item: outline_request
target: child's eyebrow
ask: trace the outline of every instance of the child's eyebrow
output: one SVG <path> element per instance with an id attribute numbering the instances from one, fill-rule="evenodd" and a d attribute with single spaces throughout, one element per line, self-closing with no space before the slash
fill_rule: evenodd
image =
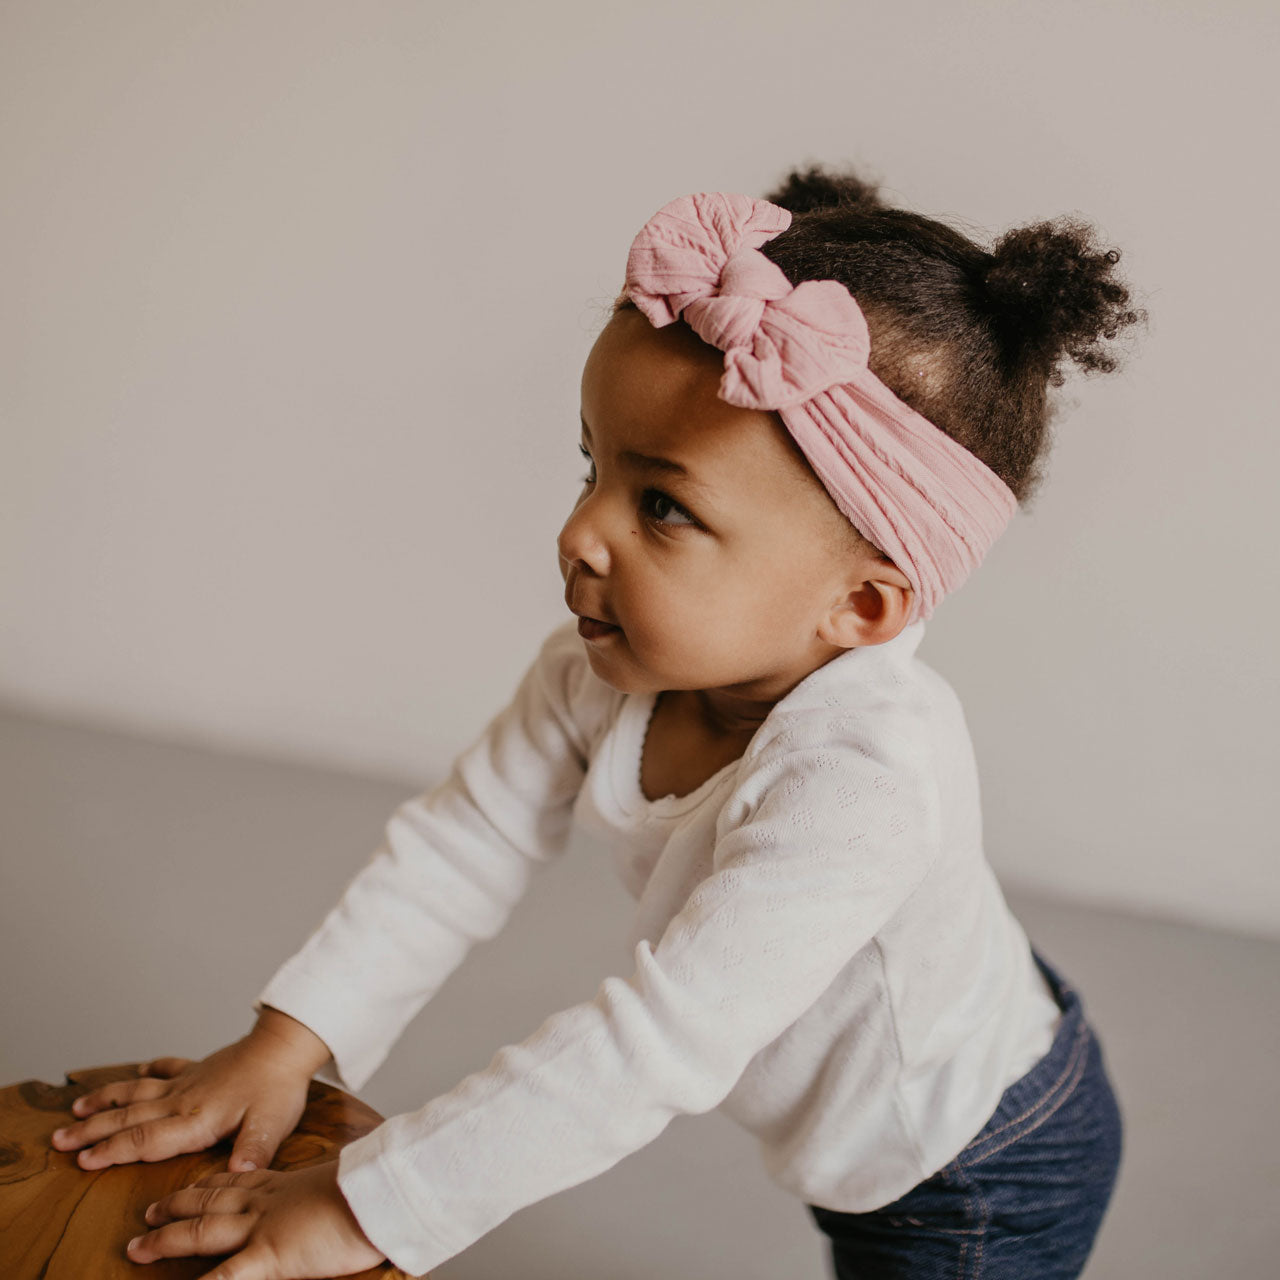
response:
<path id="1" fill-rule="evenodd" d="M 619 455 L 620 460 L 638 470 L 656 471 L 679 476 L 691 484 L 699 488 L 707 488 L 683 464 L 665 457 L 645 454 L 632 450 L 624 450 Z M 580 418 L 581 426 L 588 443 L 591 443 L 591 432 L 584 419 Z"/>

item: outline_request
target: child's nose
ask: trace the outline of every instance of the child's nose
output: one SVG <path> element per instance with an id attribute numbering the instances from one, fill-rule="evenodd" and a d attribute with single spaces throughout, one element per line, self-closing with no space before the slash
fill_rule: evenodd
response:
<path id="1" fill-rule="evenodd" d="M 592 495 L 585 495 L 566 521 L 557 538 L 558 549 L 562 564 L 576 565 L 600 576 L 608 572 L 609 556 L 606 541 L 601 532 L 598 506 L 592 502 Z"/>

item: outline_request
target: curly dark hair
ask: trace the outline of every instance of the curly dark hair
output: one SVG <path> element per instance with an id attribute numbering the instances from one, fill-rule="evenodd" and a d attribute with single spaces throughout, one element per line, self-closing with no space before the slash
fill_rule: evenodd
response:
<path id="1" fill-rule="evenodd" d="M 912 211 L 887 207 L 874 184 L 848 170 L 834 172 L 817 165 L 792 171 L 766 198 L 792 212 L 792 225 L 760 248 L 796 286 L 804 280 L 835 279 L 846 286 L 864 312 L 871 335 L 870 368 L 893 392 L 988 465 L 1024 505 L 1042 481 L 1052 409 L 1048 388 L 1062 385 L 1069 362 L 1088 374 L 1113 371 L 1119 364 L 1115 341 L 1123 331 L 1145 319 L 1145 313 L 1131 305 L 1129 288 L 1116 274 L 1119 251 L 1097 247 L 1094 230 L 1081 220 L 1065 217 L 1010 230 L 985 249 L 951 226 Z"/>

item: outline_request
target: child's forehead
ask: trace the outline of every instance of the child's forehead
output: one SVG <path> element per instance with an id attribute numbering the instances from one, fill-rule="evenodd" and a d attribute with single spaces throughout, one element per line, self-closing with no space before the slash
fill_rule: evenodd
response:
<path id="1" fill-rule="evenodd" d="M 735 472 L 785 463 L 787 450 L 778 437 L 787 434 L 776 414 L 729 405 L 717 394 L 723 373 L 723 354 L 701 341 L 681 321 L 657 330 L 637 311 L 624 311 L 615 316 L 594 345 L 583 372 L 581 413 L 587 437 L 618 450 L 667 455 L 683 463 L 680 453 L 695 457 L 706 471 Z"/>

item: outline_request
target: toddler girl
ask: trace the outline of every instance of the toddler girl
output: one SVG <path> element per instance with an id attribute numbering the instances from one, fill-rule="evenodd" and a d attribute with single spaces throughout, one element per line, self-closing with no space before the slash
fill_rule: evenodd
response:
<path id="1" fill-rule="evenodd" d="M 139 1080 L 90 1093 L 54 1143 L 89 1168 L 195 1150 L 235 1133 L 229 1170 L 152 1205 L 130 1258 L 239 1252 L 214 1273 L 222 1280 L 350 1274 L 386 1257 L 413 1274 L 438 1266 L 525 1205 L 599 1174 L 658 1136 L 674 1115 L 721 1107 L 757 1137 L 768 1173 L 803 1201 L 830 1242 L 837 1277 L 1073 1277 L 1080 1273 L 1110 1196 L 1120 1150 L 1119 1118 L 1097 1043 L 1072 987 L 1028 945 L 983 856 L 977 770 L 961 707 L 949 684 L 915 656 L 933 608 L 973 570 L 1037 482 L 1052 386 L 1068 359 L 1090 371 L 1115 367 L 1105 342 L 1137 318 L 1113 264 L 1080 223 L 1043 223 L 1008 233 L 988 252 L 940 222 L 885 206 L 867 183 L 815 169 L 795 173 L 767 200 L 710 192 L 672 201 L 646 224 L 631 247 L 624 291 L 584 367 L 581 403 L 584 488 L 557 541 L 566 603 L 576 618 L 550 632 L 509 704 L 456 761 L 446 781 L 393 814 L 384 844 L 314 935 L 261 992 L 255 1029 L 203 1061 L 157 1060 Z M 404 1027 L 476 942 L 498 932 L 536 867 L 561 851 L 572 831 L 611 857 L 636 902 L 633 973 L 604 979 L 594 999 L 561 1012 L 420 1111 L 391 1118 L 328 1165 L 289 1174 L 267 1171 L 277 1145 L 299 1120 L 310 1075 L 329 1061 L 348 1088 L 360 1089 Z"/>

